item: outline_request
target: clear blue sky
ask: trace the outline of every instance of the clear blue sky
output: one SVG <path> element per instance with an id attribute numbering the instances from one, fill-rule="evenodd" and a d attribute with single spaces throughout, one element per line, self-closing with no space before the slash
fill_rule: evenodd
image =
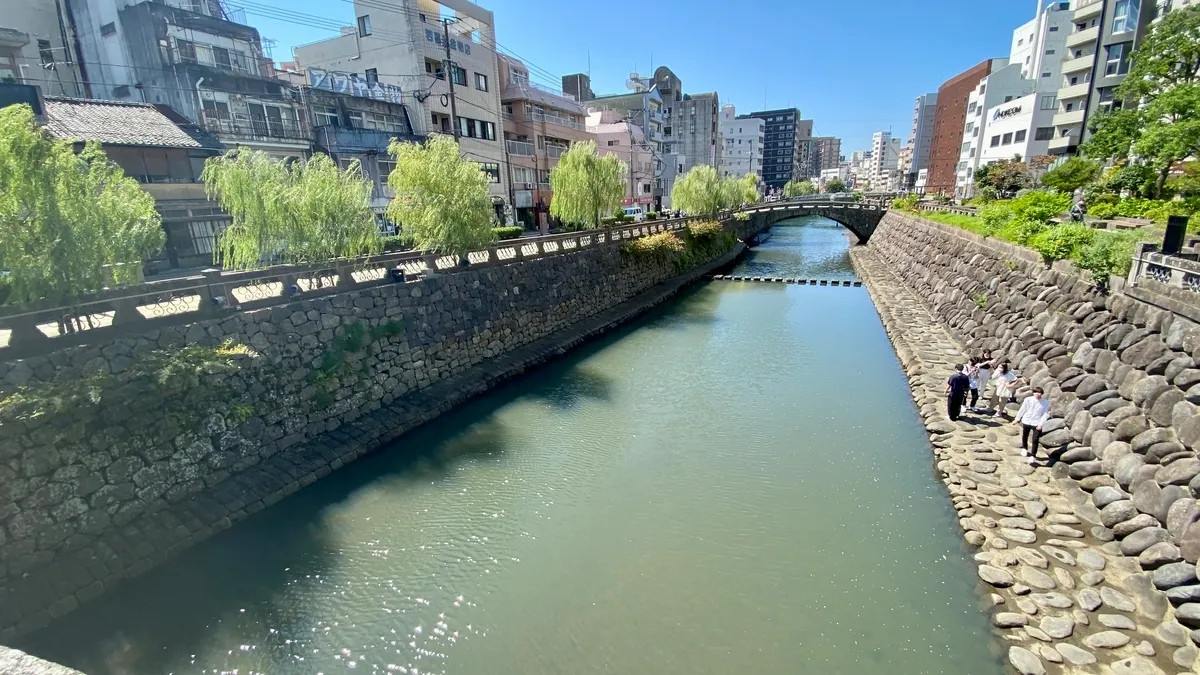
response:
<path id="1" fill-rule="evenodd" d="M 575 0 L 476 0 L 496 15 L 498 43 L 531 65 L 557 75 L 587 71 L 589 54 L 593 87 L 598 94 L 622 92 L 629 72 L 651 75 L 653 66 L 667 65 L 682 79 L 685 92 L 718 91 L 722 103 L 734 103 L 740 114 L 769 108 L 798 107 L 806 118 L 815 119 L 815 134 L 842 137 L 844 154 L 870 146 L 871 133 L 888 129 L 905 139 L 910 131 L 913 99 L 984 58 L 1007 56 L 1012 30 L 1034 16 L 1036 0 L 613 0 L 586 3 Z M 289 59 L 292 46 L 336 35 L 330 31 L 264 17 L 250 10 L 247 20 L 275 43 L 274 58 Z M 353 24 L 353 6 L 349 0 L 256 0 L 255 6 L 268 5 Z"/>

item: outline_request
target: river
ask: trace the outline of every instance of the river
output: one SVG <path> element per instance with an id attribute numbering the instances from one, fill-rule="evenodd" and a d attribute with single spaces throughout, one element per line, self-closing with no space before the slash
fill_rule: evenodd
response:
<path id="1" fill-rule="evenodd" d="M 407 436 L 390 449 L 359 460 L 49 627 L 20 647 L 96 675 L 168 673 L 379 673 L 484 675 L 757 673 L 989 675 L 1002 672 L 950 501 L 934 476 L 931 454 L 904 378 L 865 289 L 712 281 L 697 287 L 611 335 L 486 395 Z M 739 274 L 853 279 L 844 230 L 830 221 L 807 219 L 777 225 L 770 240 L 744 258 Z"/>

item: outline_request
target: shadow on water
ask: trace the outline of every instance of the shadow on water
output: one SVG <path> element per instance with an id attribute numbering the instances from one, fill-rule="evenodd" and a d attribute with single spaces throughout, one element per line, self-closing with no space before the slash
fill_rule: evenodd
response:
<path id="1" fill-rule="evenodd" d="M 621 328 L 476 399 L 401 437 L 384 449 L 352 463 L 136 579 L 121 584 L 100 599 L 12 645 L 92 675 L 132 675 L 166 672 L 185 655 L 197 653 L 221 624 L 235 630 L 240 621 L 254 623 L 260 620 L 231 615 L 231 598 L 258 617 L 290 617 L 304 627 L 318 624 L 321 617 L 299 617 L 286 592 L 289 585 L 320 578 L 336 567 L 342 554 L 335 532 L 338 509 L 375 486 L 403 490 L 414 484 L 444 481 L 465 464 L 498 462 L 512 450 L 509 431 L 495 414 L 500 408 L 522 401 L 537 400 L 562 413 L 590 401 L 610 402 L 613 395 L 613 379 L 581 363 L 630 333 L 646 327 L 669 329 L 677 321 L 711 321 L 716 299 L 700 308 L 684 301 L 695 291 L 689 291 Z"/>

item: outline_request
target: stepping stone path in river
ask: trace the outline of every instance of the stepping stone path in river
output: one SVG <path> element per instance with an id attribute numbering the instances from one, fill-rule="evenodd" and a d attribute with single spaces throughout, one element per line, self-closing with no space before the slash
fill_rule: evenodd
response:
<path id="1" fill-rule="evenodd" d="M 976 556 L 981 592 L 991 593 L 992 622 L 1006 648 L 1007 661 L 1016 672 L 1029 675 L 1052 673 L 1123 675 L 1174 675 L 1185 671 L 1200 673 L 1190 628 L 1178 624 L 1161 588 L 1186 584 L 1200 586 L 1181 568 L 1168 568 L 1156 575 L 1142 572 L 1137 556 L 1163 540 L 1163 525 L 1151 516 L 1130 522 L 1144 514 L 1119 519 L 1112 525 L 1130 529 L 1117 537 L 1148 529 L 1124 547 L 1101 522 L 1103 506 L 1126 515 L 1130 496 L 1113 483 L 1094 482 L 1096 503 L 1071 480 L 1044 466 L 1031 466 L 1019 450 L 1018 427 L 968 413 L 956 423 L 946 419 L 944 386 L 954 364 L 965 362 L 964 349 L 940 324 L 922 299 L 901 283 L 872 247 L 853 247 L 851 257 L 870 294 L 909 379 L 914 399 L 927 428 L 939 473 L 948 489 L 966 540 L 981 549 Z M 1176 553 L 1168 546 L 1159 546 L 1145 556 L 1152 564 L 1173 565 Z M 1190 595 L 1187 585 L 1176 589 L 1176 595 Z"/>

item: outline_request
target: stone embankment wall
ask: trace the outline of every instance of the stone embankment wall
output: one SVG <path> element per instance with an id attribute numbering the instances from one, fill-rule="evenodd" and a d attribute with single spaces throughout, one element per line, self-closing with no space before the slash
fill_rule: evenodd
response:
<path id="1" fill-rule="evenodd" d="M 579 252 L 295 302 L 287 306 L 237 313 L 225 317 L 0 365 L 0 387 L 7 389 L 101 365 L 119 372 L 144 351 L 227 341 L 250 346 L 257 353 L 220 383 L 249 404 L 236 423 L 228 405 L 164 443 L 135 438 L 113 443 L 112 436 L 87 427 L 63 440 L 61 430 L 80 426 L 70 415 L 0 427 L 0 639 L 38 628 L 97 596 L 123 578 L 134 576 L 391 440 L 471 396 L 659 302 L 687 282 L 732 259 L 743 247 L 739 242 L 734 250 L 682 273 L 673 262 L 631 257 L 612 244 Z M 350 330 L 371 335 L 356 352 L 329 352 Z"/>
<path id="2" fill-rule="evenodd" d="M 1056 588 L 1097 587 L 1065 599 L 1050 594 L 1015 600 L 1020 611 L 1002 610 L 995 618 L 1005 640 L 1031 642 L 1009 652 L 1010 661 L 1020 672 L 1045 672 L 1039 659 L 1081 667 L 1096 662 L 1073 644 L 1047 651 L 1039 643 L 1045 635 L 1052 642 L 1085 632 L 1084 648 L 1135 659 L 1155 654 L 1155 642 L 1179 649 L 1158 665 L 1194 667 L 1196 648 L 1181 641 L 1177 623 L 1200 629 L 1200 587 L 1195 564 L 1200 554 L 1200 461 L 1196 456 L 1200 443 L 1200 325 L 1116 290 L 1104 295 L 1065 262 L 1048 268 L 1034 252 L 895 211 L 886 216 L 865 251 L 854 258 L 871 290 L 911 380 L 923 387 L 919 401 L 970 542 L 984 547 L 980 577 L 998 589 Z M 923 313 L 973 354 L 987 347 L 1011 363 L 1025 380 L 1047 391 L 1053 417 L 1044 427 L 1043 454 L 1049 448 L 1053 458 L 1049 468 L 1022 470 L 1012 426 L 971 415 L 956 424 L 945 420 L 940 394 L 954 357 L 927 353 L 913 317 Z M 1045 568 L 1046 556 L 1018 549 L 1016 558 L 1007 553 L 1013 542 L 1034 545 L 1047 535 L 1056 539 L 1042 547 L 1057 578 L 1024 569 L 1030 565 Z M 1086 578 L 1073 576 L 1085 560 L 1079 550 L 1094 551 L 1092 572 L 1109 560 L 1109 571 Z M 1115 612 L 1098 618 L 1116 631 L 1085 629 L 1090 611 Z M 1045 471 L 1054 477 L 1045 489 L 1033 484 Z M 1126 629 L 1148 638 L 1134 649 Z M 898 282 L 890 292 L 878 279 L 893 276 Z M 1015 585 L 1006 565 L 1017 565 L 1021 572 Z M 1046 615 L 1045 626 L 1030 632 L 1036 616 Z M 907 294 L 908 307 L 892 301 L 897 294 Z M 1073 558 L 1058 553 L 1077 548 Z M 1200 644 L 1200 630 L 1190 640 Z"/>

